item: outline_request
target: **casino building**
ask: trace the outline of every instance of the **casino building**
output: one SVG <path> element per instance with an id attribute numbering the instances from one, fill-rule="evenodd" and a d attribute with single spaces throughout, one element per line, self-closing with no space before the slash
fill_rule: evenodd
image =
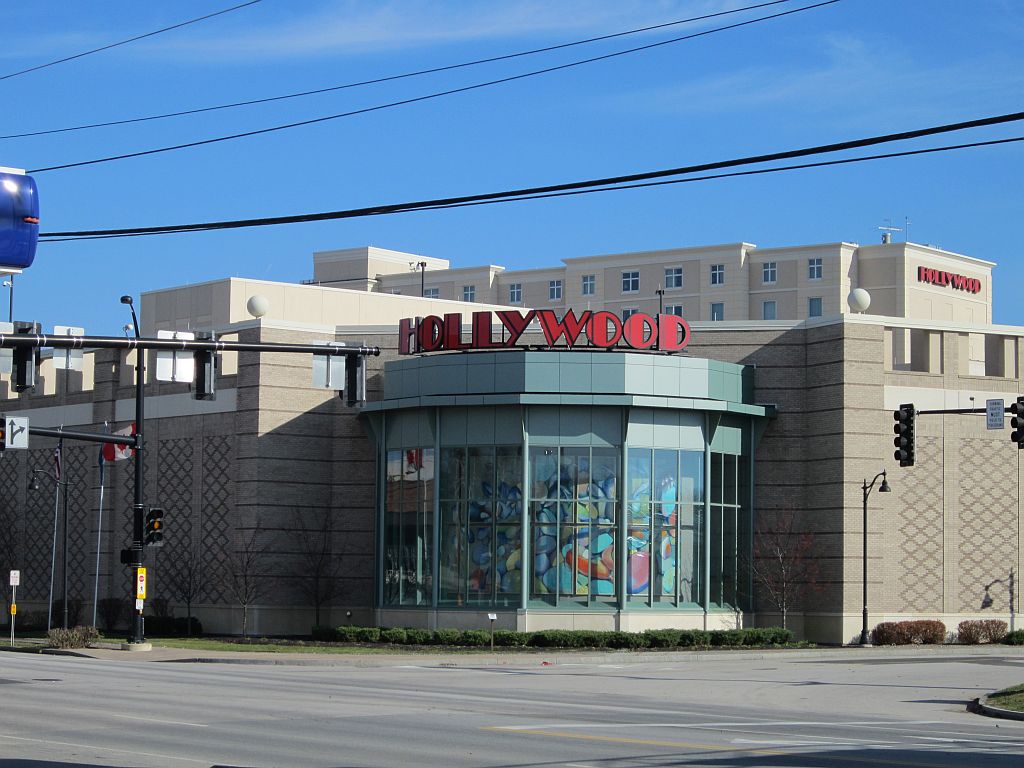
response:
<path id="1" fill-rule="evenodd" d="M 159 608 L 185 615 L 180 585 L 191 574 L 200 585 L 191 603 L 208 631 L 239 631 L 240 605 L 230 577 L 242 551 L 258 549 L 260 592 L 247 610 L 256 633 L 306 633 L 319 609 L 321 623 L 485 628 L 492 613 L 501 629 L 776 626 L 782 619 L 776 560 L 783 557 L 796 577 L 786 585 L 786 621 L 803 636 L 822 642 L 854 642 L 861 629 L 863 568 L 867 564 L 869 621 L 938 617 L 952 630 L 963 618 L 1010 617 L 1008 582 L 1020 569 L 1019 451 L 1006 430 L 987 429 L 984 414 L 919 413 L 914 466 L 901 468 L 893 458 L 893 410 L 905 402 L 924 412 L 983 409 L 987 400 L 1017 398 L 1024 328 L 991 325 L 992 263 L 910 243 L 836 244 L 771 249 L 742 244 L 571 259 L 554 269 L 507 272 L 498 267 L 449 269 L 443 260 L 371 248 L 316 253 L 313 279 L 298 285 L 232 278 L 146 293 L 142 298 L 143 333 L 194 328 L 245 341 L 356 341 L 381 347 L 381 356 L 367 359 L 367 403 L 350 409 L 332 391 L 311 387 L 311 359 L 286 354 L 223 353 L 214 401 L 192 400 L 188 385 L 152 381 L 147 389 L 147 500 L 165 508 L 165 547 L 149 552 L 153 594 L 168 598 Z M 127 576 L 116 555 L 128 536 L 132 462 L 107 465 L 102 523 L 94 448 L 65 447 L 71 501 L 70 592 L 90 609 L 98 571 L 100 599 L 127 595 Z M 45 359 L 37 392 L 15 396 L 0 382 L 3 412 L 30 417 L 32 425 L 94 430 L 131 420 L 133 358 L 97 349 L 79 372 L 55 371 Z M 50 465 L 53 444 L 34 437 L 31 449 L 0 458 L 1 513 L 20 540 L 21 598 L 46 609 L 54 497 L 27 490 L 31 470 Z M 864 486 L 884 470 L 891 492 L 865 494 Z"/>

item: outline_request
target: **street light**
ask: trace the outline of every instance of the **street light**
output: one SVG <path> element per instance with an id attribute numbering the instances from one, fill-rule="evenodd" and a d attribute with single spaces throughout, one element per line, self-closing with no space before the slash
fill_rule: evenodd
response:
<path id="1" fill-rule="evenodd" d="M 55 482 L 55 491 L 63 496 L 62 561 L 62 580 L 61 597 L 63 609 L 62 625 L 63 629 L 68 629 L 68 489 L 69 480 L 61 480 L 58 472 L 44 469 L 32 469 L 29 484 L 29 490 L 34 491 L 39 490 L 40 486 L 38 478 L 40 474 L 50 478 Z M 49 600 L 47 629 L 50 629 L 52 618 L 53 588 L 53 572 L 51 564 L 51 579 Z M 58 449 L 62 461 L 62 445 Z M 54 534 L 56 540 L 56 521 L 55 519 Z"/>
<path id="2" fill-rule="evenodd" d="M 659 314 L 662 314 L 664 310 L 664 298 L 665 290 L 659 282 L 659 285 L 655 292 L 658 296 L 659 304 Z"/>
<path id="3" fill-rule="evenodd" d="M 425 270 L 427 266 L 427 261 L 420 261 L 418 262 L 410 262 L 410 270 L 412 271 L 419 270 L 421 274 L 421 291 L 420 296 L 423 297 L 425 293 Z"/>
<path id="4" fill-rule="evenodd" d="M 136 418 L 134 468 L 134 496 L 132 520 L 132 544 L 130 550 L 130 566 L 133 570 L 133 583 L 137 583 L 140 569 L 144 567 L 144 497 L 143 456 L 145 354 L 143 349 L 136 347 Z M 144 642 L 143 622 L 141 609 L 137 608 L 133 613 L 129 643 L 140 645 Z M 131 295 L 122 295 L 119 302 L 127 305 L 131 312 L 136 340 L 142 335 Z"/>
<path id="5" fill-rule="evenodd" d="M 868 628 L 868 559 L 867 555 L 868 503 L 868 497 L 880 477 L 882 481 L 878 489 L 883 494 L 891 491 L 886 479 L 886 472 L 883 470 L 874 477 L 870 483 L 865 479 L 862 486 L 863 494 L 863 576 L 862 580 L 863 600 L 862 627 L 859 641 L 860 645 L 869 645 Z"/>
<path id="6" fill-rule="evenodd" d="M 14 274 L 10 274 L 9 279 L 3 281 L 3 286 L 9 288 L 9 317 L 8 322 L 13 322 L 13 310 L 14 288 Z"/>
<path id="7" fill-rule="evenodd" d="M 1012 567 L 1009 572 L 1008 579 L 995 579 L 984 587 L 984 596 L 981 606 L 982 610 L 992 607 L 993 600 L 989 592 L 990 588 L 997 584 L 1006 584 L 1008 587 L 1009 605 L 1010 621 L 1010 632 L 1015 632 L 1015 572 Z"/>

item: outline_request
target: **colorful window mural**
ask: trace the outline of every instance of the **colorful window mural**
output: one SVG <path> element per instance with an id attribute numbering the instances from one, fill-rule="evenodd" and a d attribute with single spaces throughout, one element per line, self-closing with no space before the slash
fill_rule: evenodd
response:
<path id="1" fill-rule="evenodd" d="M 403 450 L 391 450 L 386 454 L 383 568 L 383 602 L 387 605 L 406 605 L 419 606 L 430 605 L 432 601 L 432 576 L 433 546 L 434 450 L 430 448 L 411 448 Z"/>
<path id="2" fill-rule="evenodd" d="M 589 604 L 596 602 L 614 603 L 616 593 L 616 528 L 618 516 L 619 449 L 603 448 L 538 446 L 530 448 L 530 504 L 533 565 L 531 598 L 557 605 L 561 601 Z"/>
<path id="3" fill-rule="evenodd" d="M 440 465 L 440 499 L 441 531 L 439 577 L 439 605 L 516 607 L 521 603 L 522 569 L 523 462 L 521 447 L 469 446 L 442 449 Z"/>
<path id="4" fill-rule="evenodd" d="M 665 604 L 687 607 L 703 606 L 702 574 L 704 530 L 704 455 L 702 451 L 634 448 L 629 450 L 627 475 L 629 487 L 627 502 L 627 601 L 636 604 Z"/>

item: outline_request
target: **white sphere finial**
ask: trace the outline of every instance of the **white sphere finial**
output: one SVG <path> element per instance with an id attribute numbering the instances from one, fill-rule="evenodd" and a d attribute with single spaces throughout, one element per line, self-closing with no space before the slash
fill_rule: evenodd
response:
<path id="1" fill-rule="evenodd" d="M 263 317 L 269 312 L 270 306 L 270 301 L 265 296 L 256 294 L 252 296 L 248 299 L 246 307 L 249 314 L 258 319 Z"/>
<path id="2" fill-rule="evenodd" d="M 871 297 L 868 291 L 862 288 L 856 288 L 849 294 L 848 303 L 852 311 L 859 313 L 865 312 L 871 304 Z"/>

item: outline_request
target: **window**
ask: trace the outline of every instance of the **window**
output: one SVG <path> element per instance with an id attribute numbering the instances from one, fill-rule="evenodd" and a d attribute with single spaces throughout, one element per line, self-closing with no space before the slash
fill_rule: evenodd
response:
<path id="1" fill-rule="evenodd" d="M 435 287 L 431 288 L 425 288 L 423 292 L 423 298 L 438 299 L 439 297 L 439 289 Z"/>
<path id="2" fill-rule="evenodd" d="M 549 300 L 554 301 L 558 301 L 562 299 L 562 280 L 549 280 Z"/>
<path id="3" fill-rule="evenodd" d="M 624 271 L 622 274 L 622 293 L 631 293 L 639 291 L 639 271 Z"/>
<path id="4" fill-rule="evenodd" d="M 812 297 L 808 299 L 808 317 L 822 317 L 822 297 Z"/>
<path id="5" fill-rule="evenodd" d="M 776 301 L 764 301 L 762 304 L 762 320 L 776 320 Z"/>
<path id="6" fill-rule="evenodd" d="M 822 259 L 820 258 L 812 258 L 808 259 L 808 278 L 813 280 L 814 279 L 822 279 Z"/>
<path id="7" fill-rule="evenodd" d="M 384 601 L 386 605 L 431 605 L 433 577 L 431 553 L 433 542 L 433 517 L 434 449 L 427 447 L 408 447 L 410 448 L 388 450 L 386 458 L 383 567 Z"/>
<path id="8" fill-rule="evenodd" d="M 665 280 L 664 284 L 666 289 L 676 289 L 683 288 L 683 271 L 682 267 L 670 267 L 665 269 Z"/>
<path id="9" fill-rule="evenodd" d="M 723 285 L 725 281 L 725 273 L 723 264 L 717 264 L 715 265 L 711 265 L 710 270 L 710 285 Z"/>
<path id="10" fill-rule="evenodd" d="M 463 301 L 468 302 L 475 302 L 475 285 L 468 285 L 463 287 L 462 291 L 463 297 Z"/>
<path id="11" fill-rule="evenodd" d="M 627 320 L 631 316 L 638 312 L 638 308 L 623 308 L 621 315 L 623 321 Z"/>
<path id="12" fill-rule="evenodd" d="M 673 305 L 666 305 L 663 311 L 667 314 L 683 317 L 683 305 L 679 304 Z"/>
<path id="13" fill-rule="evenodd" d="M 581 279 L 581 293 L 585 296 L 594 295 L 596 290 L 596 280 L 595 275 L 591 274 L 589 275 L 583 275 Z"/>
<path id="14" fill-rule="evenodd" d="M 711 321 L 720 321 L 724 320 L 724 303 L 712 303 L 710 309 Z"/>
<path id="15" fill-rule="evenodd" d="M 777 282 L 777 262 L 772 261 L 770 262 L 765 262 L 762 266 L 762 280 L 763 284 L 771 284 Z"/>
<path id="16" fill-rule="evenodd" d="M 509 285 L 509 304 L 515 304 L 522 302 L 522 283 L 513 283 Z"/>

